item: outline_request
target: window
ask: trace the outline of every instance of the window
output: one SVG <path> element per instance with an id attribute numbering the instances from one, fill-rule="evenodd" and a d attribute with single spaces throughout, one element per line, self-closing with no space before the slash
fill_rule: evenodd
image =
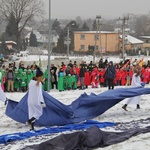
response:
<path id="1" fill-rule="evenodd" d="M 81 40 L 85 40 L 85 35 L 83 34 L 81 34 L 80 37 Z"/>
<path id="2" fill-rule="evenodd" d="M 94 40 L 97 40 L 95 39 L 99 40 L 99 35 L 94 35 Z"/>
<path id="3" fill-rule="evenodd" d="M 80 45 L 80 49 L 83 50 L 85 50 L 85 45 Z"/>
<path id="4" fill-rule="evenodd" d="M 100 47 L 96 46 L 96 50 L 100 49 L 98 48 Z"/>

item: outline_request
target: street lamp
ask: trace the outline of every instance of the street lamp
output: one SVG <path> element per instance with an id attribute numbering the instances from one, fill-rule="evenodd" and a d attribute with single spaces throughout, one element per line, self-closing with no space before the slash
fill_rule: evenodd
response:
<path id="1" fill-rule="evenodd" d="M 49 38 L 48 43 L 48 88 L 47 90 L 49 93 L 50 89 L 50 60 L 51 46 L 51 42 L 50 38 L 51 34 L 51 0 L 49 0 L 49 34 L 48 38 L 49 36 L 48 40 Z"/>
<path id="2" fill-rule="evenodd" d="M 99 31 L 100 29 L 100 22 L 101 16 L 97 15 L 99 16 L 96 16 L 96 31 L 95 42 L 94 51 L 93 58 L 93 62 L 95 62 L 96 53 L 97 45 L 97 40 L 102 37 L 98 36 L 100 35 L 100 31 Z M 102 56 L 101 45 L 101 38 L 100 40 L 100 52 Z M 98 35 L 98 30 L 99 32 L 99 33 Z"/>

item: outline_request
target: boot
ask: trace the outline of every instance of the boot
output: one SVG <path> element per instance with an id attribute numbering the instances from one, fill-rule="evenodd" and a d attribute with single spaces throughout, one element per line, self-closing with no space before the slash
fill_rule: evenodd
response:
<path id="1" fill-rule="evenodd" d="M 137 105 L 137 109 L 140 109 L 140 105 L 138 103 Z"/>
<path id="2" fill-rule="evenodd" d="M 125 104 L 122 108 L 126 111 L 127 111 L 126 106 L 127 108 L 127 104 Z"/>
<path id="3" fill-rule="evenodd" d="M 27 121 L 27 125 L 31 126 L 30 127 L 30 130 L 34 130 L 34 123 L 36 119 L 33 117 Z"/>
<path id="4" fill-rule="evenodd" d="M 30 130 L 34 130 L 34 122 L 32 122 L 30 126 Z"/>

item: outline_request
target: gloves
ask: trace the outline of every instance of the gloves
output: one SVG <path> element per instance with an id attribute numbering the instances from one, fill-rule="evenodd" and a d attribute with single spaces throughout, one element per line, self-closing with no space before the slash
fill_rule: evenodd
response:
<path id="1" fill-rule="evenodd" d="M 41 102 L 41 105 L 44 109 L 46 106 L 47 105 L 43 102 Z"/>
<path id="2" fill-rule="evenodd" d="M 142 81 L 141 86 L 144 87 L 146 83 L 144 81 L 143 83 Z"/>

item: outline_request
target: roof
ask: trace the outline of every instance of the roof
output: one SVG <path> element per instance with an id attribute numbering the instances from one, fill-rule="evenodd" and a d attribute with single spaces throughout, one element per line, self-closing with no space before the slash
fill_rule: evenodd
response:
<path id="1" fill-rule="evenodd" d="M 143 41 L 136 38 L 132 36 L 128 35 L 127 34 L 125 38 L 129 43 L 134 44 L 143 44 L 144 42 Z M 122 35 L 120 35 L 120 38 L 122 38 Z"/>
<path id="2" fill-rule="evenodd" d="M 150 36 L 138 36 L 141 38 L 146 39 L 150 39 Z"/>
<path id="3" fill-rule="evenodd" d="M 74 33 L 80 33 L 89 34 L 87 33 L 91 34 L 94 34 L 99 33 L 99 31 L 74 31 Z M 119 33 L 115 31 L 100 31 L 101 34 L 102 33 L 106 34 L 109 33 Z"/>
<path id="4" fill-rule="evenodd" d="M 13 41 L 5 41 L 6 44 L 13 44 L 17 45 L 17 43 Z M 1 41 L 0 43 L 2 43 Z"/>
<path id="5" fill-rule="evenodd" d="M 11 43 L 17 45 L 17 43 L 13 41 L 5 41 L 6 45 L 7 44 Z"/>

